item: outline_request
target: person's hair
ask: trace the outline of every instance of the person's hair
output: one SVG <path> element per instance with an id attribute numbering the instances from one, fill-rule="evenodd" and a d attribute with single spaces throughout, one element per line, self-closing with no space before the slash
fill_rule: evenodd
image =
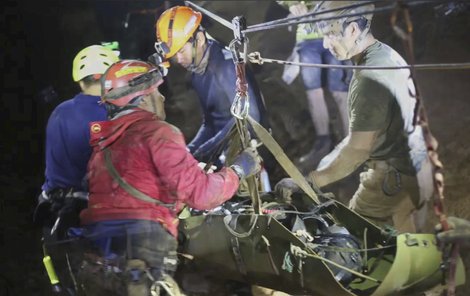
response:
<path id="1" fill-rule="evenodd" d="M 369 21 L 364 17 L 360 17 L 362 18 L 352 21 L 348 22 L 344 22 L 343 25 L 343 31 L 347 26 L 353 22 L 356 22 L 358 26 L 361 31 L 365 31 L 363 30 L 366 29 Z M 369 30 L 370 32 L 370 29 Z"/>
<path id="2" fill-rule="evenodd" d="M 95 75 L 88 75 L 81 80 L 86 88 L 87 88 L 95 84 L 100 84 L 100 78 L 96 78 Z"/>

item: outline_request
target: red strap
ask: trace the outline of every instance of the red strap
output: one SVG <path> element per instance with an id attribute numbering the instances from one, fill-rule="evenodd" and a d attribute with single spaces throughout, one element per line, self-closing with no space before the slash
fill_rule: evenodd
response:
<path id="1" fill-rule="evenodd" d="M 428 155 L 433 166 L 433 178 L 435 191 L 434 198 L 434 211 L 440 222 L 444 231 L 448 230 L 449 226 L 445 212 L 444 203 L 444 188 L 443 165 L 439 158 L 437 151 L 438 143 L 432 134 L 428 124 L 428 119 L 426 111 L 422 102 L 421 95 L 415 79 L 414 69 L 410 68 L 410 77 L 415 85 L 416 91 L 415 97 L 416 99 L 416 105 L 413 123 L 416 127 L 417 123 L 422 127 L 424 139 L 426 144 Z M 415 64 L 412 35 L 413 33 L 413 26 L 408 8 L 405 3 L 399 1 L 395 9 L 391 16 L 391 24 L 394 30 L 402 40 L 410 64 Z M 455 296 L 455 277 L 459 245 L 454 243 L 450 252 L 450 258 L 446 258 L 445 252 L 443 252 L 443 261 L 449 259 L 448 276 L 447 281 L 448 287 L 447 292 L 447 296 Z M 396 25 L 398 11 L 402 11 L 406 26 L 406 32 Z"/>
<path id="2" fill-rule="evenodd" d="M 236 91 L 245 97 L 248 91 L 248 85 L 246 79 L 246 72 L 245 63 L 237 63 L 236 66 L 236 75 L 237 79 L 236 84 Z"/>

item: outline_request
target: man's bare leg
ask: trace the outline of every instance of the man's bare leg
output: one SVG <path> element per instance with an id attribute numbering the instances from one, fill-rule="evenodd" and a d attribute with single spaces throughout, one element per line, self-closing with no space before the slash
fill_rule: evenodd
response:
<path id="1" fill-rule="evenodd" d="M 343 132 L 342 136 L 345 137 L 349 134 L 349 117 L 347 101 L 347 92 L 339 91 L 332 91 L 331 94 L 335 101 L 337 106 L 338 111 L 340 116 Z"/>
<path id="2" fill-rule="evenodd" d="M 309 109 L 316 132 L 315 144 L 311 151 L 299 158 L 299 168 L 303 171 L 308 171 L 314 169 L 320 161 L 331 149 L 332 144 L 329 127 L 329 114 L 325 99 L 324 91 L 321 87 L 317 89 L 307 91 L 307 96 Z"/>

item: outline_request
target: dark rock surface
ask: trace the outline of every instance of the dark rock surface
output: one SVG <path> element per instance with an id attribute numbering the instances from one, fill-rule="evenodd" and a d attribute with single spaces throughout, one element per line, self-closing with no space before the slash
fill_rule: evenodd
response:
<path id="1" fill-rule="evenodd" d="M 2 30 L 1 67 L 3 73 L 1 111 L 2 139 L 0 143 L 0 189 L 0 295 L 50 295 L 50 289 L 41 261 L 40 230 L 32 225 L 31 218 L 43 178 L 44 164 L 44 129 L 49 114 L 60 101 L 72 97 L 78 89 L 71 80 L 71 61 L 80 48 L 102 41 L 120 40 L 124 57 L 146 58 L 152 52 L 155 16 L 164 6 L 161 1 L 113 1 L 92 1 L 88 0 L 66 1 L 53 0 L 37 1 L 7 1 L 1 17 Z M 470 150 L 468 146 L 470 130 L 470 95 L 469 70 L 419 71 L 417 78 L 429 116 L 430 126 L 440 145 L 438 151 L 444 165 L 446 206 L 447 214 L 470 219 Z M 282 66 L 271 64 L 253 67 L 265 97 L 274 136 L 292 160 L 308 151 L 314 142 L 314 132 L 306 106 L 306 100 L 301 82 L 297 80 L 289 87 L 281 81 Z M 436 5 L 429 4 L 412 10 L 416 58 L 418 63 L 470 62 L 470 10 L 445 16 L 436 16 Z M 194 91 L 188 89 L 185 71 L 178 67 L 172 67 L 166 84 L 168 121 L 178 126 L 189 140 L 193 137 L 201 120 Z M 283 17 L 288 13 L 271 1 L 204 1 L 199 3 L 228 20 L 238 15 L 245 15 L 249 25 Z M 294 32 L 282 28 L 249 35 L 250 43 L 249 52 L 260 51 L 263 57 L 286 60 L 294 44 Z M 375 17 L 373 28 L 376 37 L 403 53 L 402 44 L 390 28 L 388 12 Z M 212 21 L 207 24 L 209 33 L 227 44 L 231 39 L 231 32 Z M 354 188 L 344 182 L 331 189 L 341 193 L 345 200 Z M 127 11 L 153 10 L 145 14 L 130 14 L 128 30 L 123 27 Z M 426 229 L 431 232 L 437 220 L 431 211 Z M 278 167 L 271 177 L 273 183 L 285 175 Z M 469 274 L 470 258 L 467 249 L 461 249 Z M 470 288 L 469 284 L 458 289 L 459 295 L 468 295 Z"/>

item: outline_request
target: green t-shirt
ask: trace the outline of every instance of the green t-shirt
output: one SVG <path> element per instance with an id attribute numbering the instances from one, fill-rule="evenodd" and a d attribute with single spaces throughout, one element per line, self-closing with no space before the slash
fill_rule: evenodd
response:
<path id="1" fill-rule="evenodd" d="M 349 88 L 348 103 L 351 131 L 380 131 L 371 151 L 370 159 L 387 160 L 397 169 L 402 172 L 410 175 L 415 173 L 410 157 L 408 141 L 408 133 L 412 131 L 412 122 L 416 100 L 409 94 L 415 91 L 408 68 L 398 70 L 355 70 Z M 371 66 L 394 66 L 407 65 L 400 55 L 387 45 L 377 41 L 363 52 L 358 65 Z"/>

